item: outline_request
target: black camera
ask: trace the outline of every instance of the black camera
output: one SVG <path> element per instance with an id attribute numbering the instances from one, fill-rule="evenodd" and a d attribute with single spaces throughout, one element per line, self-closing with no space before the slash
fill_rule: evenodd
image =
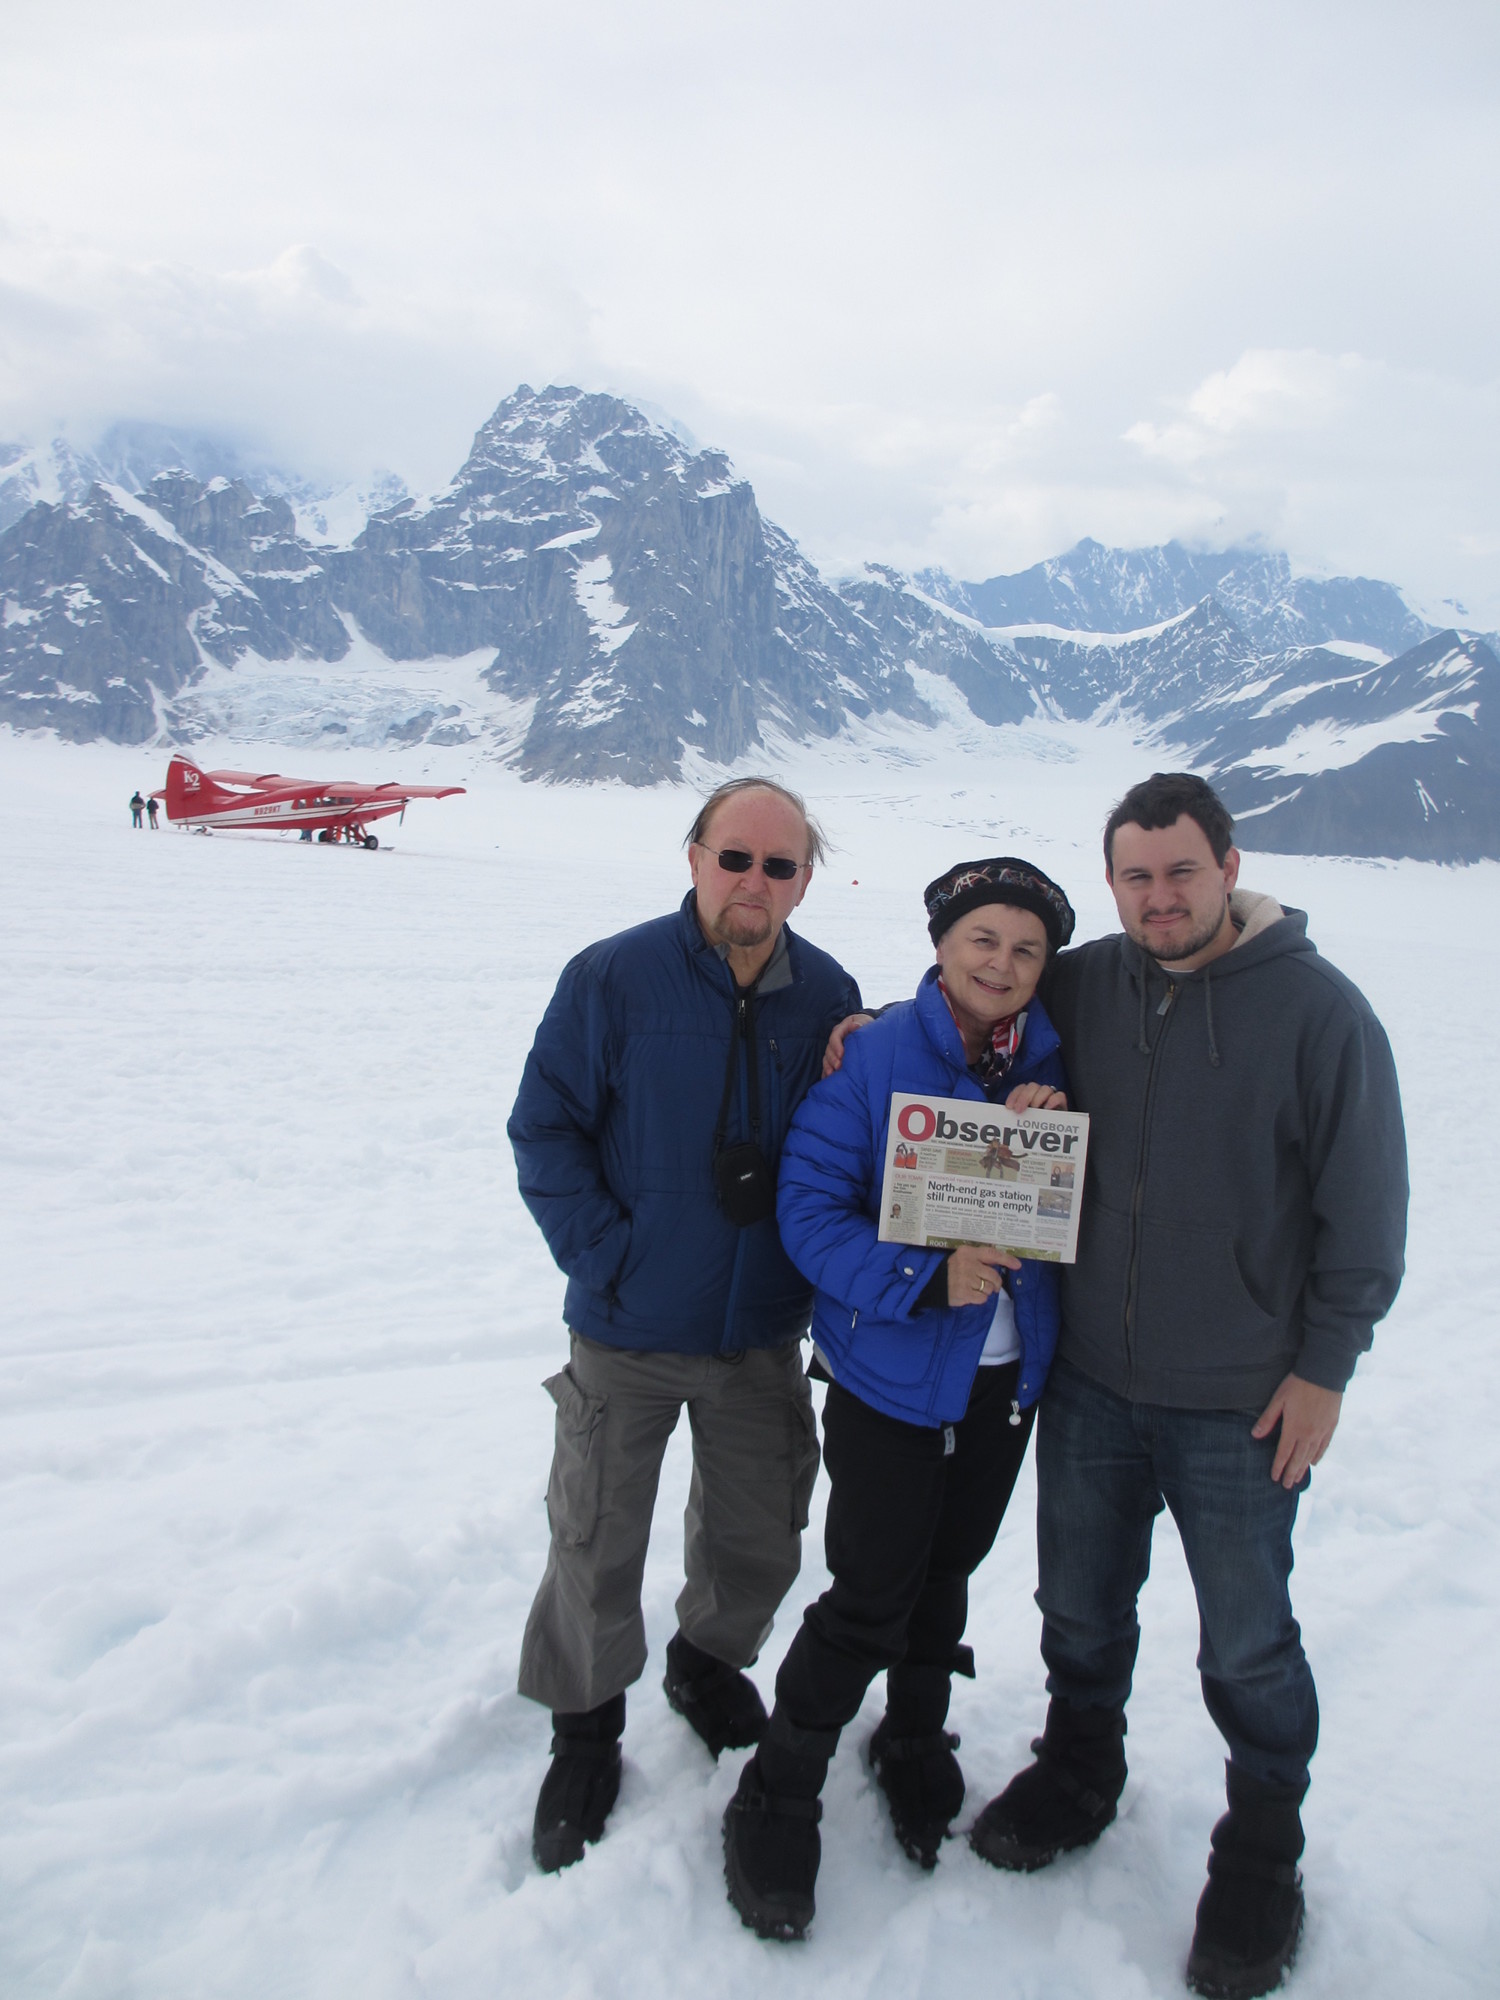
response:
<path id="1" fill-rule="evenodd" d="M 727 1219 L 739 1229 L 762 1221 L 774 1213 L 776 1193 L 775 1176 L 758 1143 L 750 1141 L 719 1149 L 713 1160 L 713 1176 L 719 1203 Z"/>

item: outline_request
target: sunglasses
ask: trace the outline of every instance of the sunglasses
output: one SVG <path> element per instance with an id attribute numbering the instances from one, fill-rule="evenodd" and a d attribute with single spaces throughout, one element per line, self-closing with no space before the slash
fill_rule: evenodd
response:
<path id="1" fill-rule="evenodd" d="M 720 868 L 732 874 L 745 874 L 755 866 L 755 857 L 748 852 L 736 849 L 716 850 L 704 846 L 704 851 L 716 855 Z M 778 881 L 791 881 L 806 865 L 784 857 L 768 857 L 761 861 L 760 866 L 767 879 Z"/>

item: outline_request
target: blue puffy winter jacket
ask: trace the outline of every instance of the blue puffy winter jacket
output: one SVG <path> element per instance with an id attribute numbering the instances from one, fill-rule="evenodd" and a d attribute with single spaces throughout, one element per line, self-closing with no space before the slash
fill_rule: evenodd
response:
<path id="1" fill-rule="evenodd" d="M 915 996 L 847 1039 L 842 1069 L 813 1088 L 801 1104 L 783 1150 L 777 1203 L 782 1239 L 793 1260 L 816 1286 L 812 1335 L 836 1380 L 873 1408 L 910 1423 L 934 1426 L 962 1418 L 994 1311 L 993 1302 L 917 1310 L 917 1301 L 947 1253 L 880 1241 L 877 1233 L 891 1094 L 897 1091 L 986 1100 L 968 1069 L 960 1034 L 937 983 L 936 967 L 927 972 Z M 1058 1270 L 1052 1263 L 1027 1259 L 1019 1272 L 1006 1274 L 1022 1350 L 1016 1403 L 1029 1407 L 1040 1395 L 1059 1335 Z M 1026 1010 L 1022 1040 L 1001 1094 L 1027 1081 L 1067 1088 L 1058 1037 L 1039 1001 Z"/>
<path id="2" fill-rule="evenodd" d="M 735 1006 L 735 986 L 727 965 L 702 934 L 691 891 L 678 912 L 592 945 L 566 967 L 537 1032 L 508 1127 L 517 1160 L 520 1191 L 567 1278 L 564 1319 L 577 1332 L 606 1345 L 641 1350 L 712 1354 L 781 1345 L 806 1333 L 812 1290 L 782 1248 L 774 1215 L 741 1230 L 722 1214 L 712 1181 L 713 1137 L 724 1089 Z M 833 959 L 788 931 L 785 981 L 753 1000 L 761 1143 L 773 1175 L 792 1112 L 819 1073 L 827 1036 L 841 1018 L 860 1007 L 858 987 Z M 746 1056 L 741 1043 L 725 1145 L 749 1139 Z"/>

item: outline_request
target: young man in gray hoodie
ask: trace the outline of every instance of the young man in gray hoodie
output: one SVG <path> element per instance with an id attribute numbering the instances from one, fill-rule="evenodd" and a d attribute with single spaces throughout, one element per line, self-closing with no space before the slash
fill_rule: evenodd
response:
<path id="1" fill-rule="evenodd" d="M 1106 824 L 1104 859 L 1124 931 L 1059 955 L 1045 997 L 1063 1041 L 1075 1107 L 1092 1115 L 1078 1261 L 1063 1271 L 1062 1339 L 1037 1426 L 1039 1590 L 1050 1710 L 1032 1763 L 983 1811 L 970 1839 L 995 1866 L 1028 1871 L 1095 1840 L 1113 1818 L 1125 1780 L 1125 1711 L 1139 1639 L 1136 1600 L 1148 1573 L 1153 1518 L 1168 1505 L 1178 1526 L 1199 1602 L 1203 1698 L 1228 1747 L 1228 1813 L 1217 1823 L 1186 1976 L 1198 1993 L 1247 2000 L 1276 1986 L 1295 1953 L 1302 1922 L 1300 1807 L 1318 1734 L 1318 1702 L 1287 1592 L 1298 1499 L 1334 1434 L 1344 1388 L 1401 1282 L 1407 1198 L 1404 1131 L 1390 1045 L 1363 995 L 1315 952 L 1302 913 L 1240 890 L 1231 818 L 1208 784 L 1186 774 L 1158 774 L 1128 792 Z"/>

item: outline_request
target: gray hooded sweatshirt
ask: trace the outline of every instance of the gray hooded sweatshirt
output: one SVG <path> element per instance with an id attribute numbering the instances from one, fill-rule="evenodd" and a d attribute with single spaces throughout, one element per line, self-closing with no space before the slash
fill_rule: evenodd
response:
<path id="1" fill-rule="evenodd" d="M 1230 904 L 1241 937 L 1230 951 L 1192 973 L 1173 976 L 1122 934 L 1059 955 L 1043 996 L 1062 1037 L 1074 1106 L 1092 1115 L 1077 1263 L 1063 1269 L 1061 1356 L 1107 1388 L 1131 1400 L 1188 1408 L 1261 1410 L 1286 1373 L 1341 1391 L 1402 1279 L 1408 1189 L 1404 1132 L 1394 1063 L 1385 1033 L 1360 991 L 1316 953 L 1302 913 L 1238 890 Z"/>

